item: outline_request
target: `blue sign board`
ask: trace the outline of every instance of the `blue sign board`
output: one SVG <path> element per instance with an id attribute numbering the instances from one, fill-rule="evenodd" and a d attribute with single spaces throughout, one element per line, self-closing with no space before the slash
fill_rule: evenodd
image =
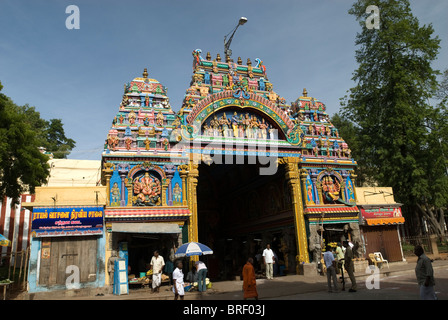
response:
<path id="1" fill-rule="evenodd" d="M 74 236 L 78 235 L 82 236 L 89 235 L 97 235 L 103 233 L 104 207 L 35 207 L 33 209 L 31 226 L 33 236 L 38 237 L 67 236 Z"/>

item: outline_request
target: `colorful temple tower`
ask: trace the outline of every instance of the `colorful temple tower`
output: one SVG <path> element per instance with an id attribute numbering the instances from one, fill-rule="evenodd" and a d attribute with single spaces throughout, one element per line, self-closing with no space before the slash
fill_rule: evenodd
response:
<path id="1" fill-rule="evenodd" d="M 108 235 L 109 251 L 133 235 L 154 234 L 170 243 L 156 245 L 170 247 L 186 241 L 199 241 L 211 246 L 217 258 L 210 257 L 211 269 L 227 265 L 234 269 L 249 255 L 254 255 L 267 242 L 276 242 L 287 270 L 294 273 L 300 264 L 316 261 L 316 253 L 324 237 L 331 241 L 348 236 L 353 242 L 359 239 L 354 170 L 356 163 L 351 157 L 349 148 L 330 121 L 324 104 L 305 92 L 294 102 L 289 104 L 274 90 L 262 61 L 257 58 L 253 66 L 249 58 L 244 65 L 239 57 L 236 63 L 227 58 L 224 63 L 218 54 L 213 61 L 209 52 L 204 59 L 199 49 L 193 51 L 193 75 L 178 113 L 172 110 L 164 87 L 157 80 L 149 78 L 146 68 L 141 78 L 136 78 L 126 85 L 123 98 L 108 134 L 102 158 L 103 183 L 107 188 L 108 195 L 105 216 Z M 238 261 L 226 262 L 228 255 L 239 256 Z"/>

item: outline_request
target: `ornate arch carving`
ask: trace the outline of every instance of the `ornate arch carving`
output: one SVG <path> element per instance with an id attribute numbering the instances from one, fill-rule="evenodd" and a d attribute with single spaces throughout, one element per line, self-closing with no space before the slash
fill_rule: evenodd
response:
<path id="1" fill-rule="evenodd" d="M 279 129 L 283 132 L 288 142 L 294 145 L 298 145 L 301 141 L 303 133 L 299 125 L 289 118 L 287 114 L 273 102 L 259 95 L 250 92 L 250 93 L 228 90 L 212 94 L 200 101 L 192 110 L 186 119 L 186 125 L 182 126 L 182 132 L 184 137 L 188 139 L 193 139 L 198 133 L 203 122 L 212 114 L 224 108 L 235 107 L 253 109 L 266 116 L 269 121 L 276 124 Z"/>

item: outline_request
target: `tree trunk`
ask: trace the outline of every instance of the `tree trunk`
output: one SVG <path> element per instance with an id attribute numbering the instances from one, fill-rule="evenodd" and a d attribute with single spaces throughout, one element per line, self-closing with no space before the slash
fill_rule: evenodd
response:
<path id="1" fill-rule="evenodd" d="M 430 225 L 437 236 L 440 238 L 443 236 L 443 230 L 441 226 L 440 221 L 434 212 L 440 211 L 437 209 L 432 209 L 427 205 L 423 205 L 417 204 L 417 208 L 419 209 L 422 214 L 422 215 Z"/>

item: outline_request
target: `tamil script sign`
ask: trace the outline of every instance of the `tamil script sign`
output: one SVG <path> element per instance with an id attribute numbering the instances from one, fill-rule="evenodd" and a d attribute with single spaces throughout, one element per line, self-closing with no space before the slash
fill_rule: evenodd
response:
<path id="1" fill-rule="evenodd" d="M 104 211 L 103 207 L 36 207 L 33 209 L 31 226 L 33 236 L 38 237 L 65 236 L 88 235 L 95 235 L 103 233 L 103 229 Z"/>
<path id="2" fill-rule="evenodd" d="M 361 208 L 361 213 L 363 217 L 363 218 L 367 219 L 378 218 L 393 218 L 402 217 L 401 208 L 399 207 L 392 207 L 386 208 L 388 207 L 384 208 L 371 208 L 367 209 Z"/>

